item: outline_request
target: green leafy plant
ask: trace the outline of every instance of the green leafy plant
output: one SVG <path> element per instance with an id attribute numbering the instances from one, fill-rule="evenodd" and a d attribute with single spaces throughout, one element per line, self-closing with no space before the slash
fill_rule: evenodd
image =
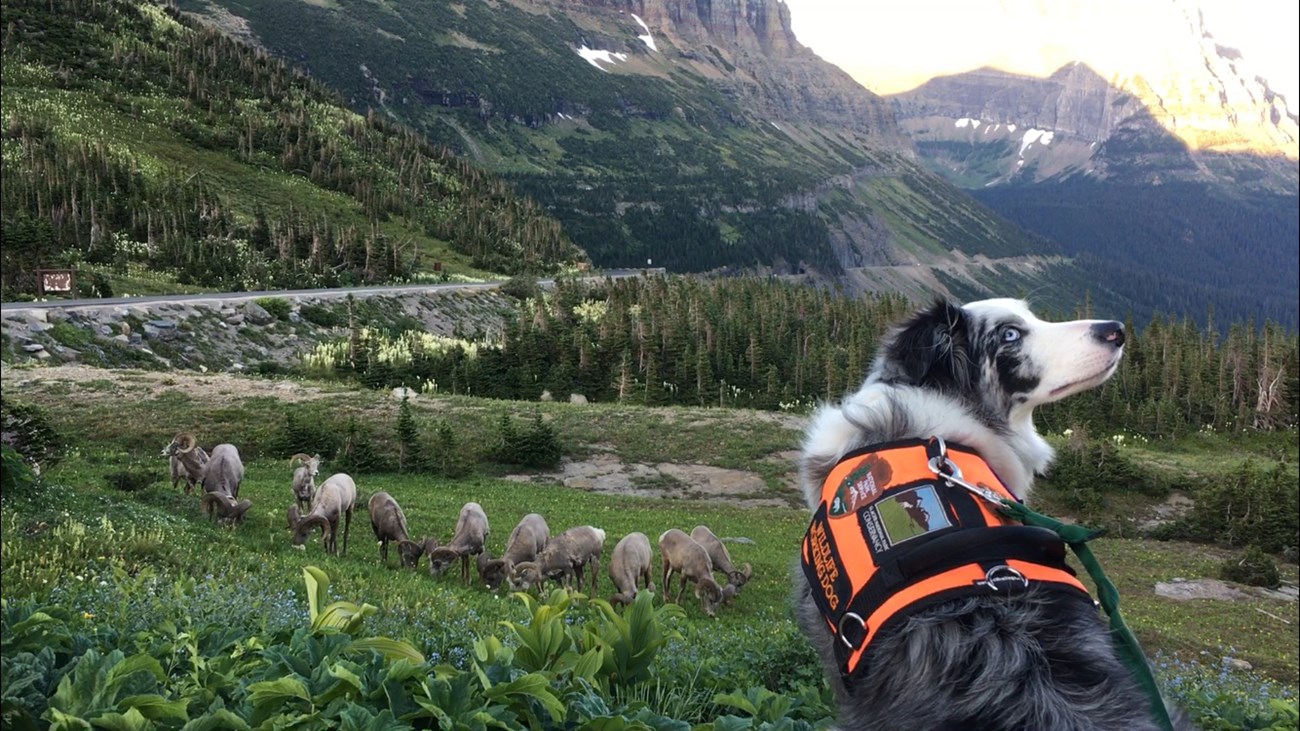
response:
<path id="1" fill-rule="evenodd" d="M 278 320 L 287 321 L 292 308 L 292 303 L 287 299 L 280 297 L 259 297 L 254 300 L 255 303 L 264 309 Z"/>
<path id="2" fill-rule="evenodd" d="M 352 602 L 341 600 L 325 605 L 330 579 L 324 571 L 314 566 L 308 566 L 303 569 L 309 604 L 310 628 L 313 633 L 342 633 L 353 635 L 359 631 L 366 617 L 373 615 L 378 608 L 368 603 L 358 605 Z M 408 643 L 380 637 L 353 640 L 349 649 L 355 651 L 373 650 L 390 659 L 405 659 L 415 663 L 425 662 L 423 656 Z"/>
<path id="3" fill-rule="evenodd" d="M 613 686 L 627 686 L 649 681 L 656 657 L 671 639 L 680 639 L 681 635 L 671 628 L 672 623 L 686 617 L 680 605 L 665 603 L 656 608 L 653 604 L 654 592 L 640 591 L 631 603 L 620 612 L 605 600 L 597 599 L 592 601 L 603 617 L 603 621 L 588 626 L 585 633 L 585 646 L 603 648 L 602 676 Z"/>
<path id="4" fill-rule="evenodd" d="M 1274 589 L 1280 586 L 1281 576 L 1276 563 L 1272 557 L 1257 546 L 1249 546 L 1242 557 L 1225 559 L 1220 566 L 1220 575 L 1223 579 L 1240 583 Z"/>

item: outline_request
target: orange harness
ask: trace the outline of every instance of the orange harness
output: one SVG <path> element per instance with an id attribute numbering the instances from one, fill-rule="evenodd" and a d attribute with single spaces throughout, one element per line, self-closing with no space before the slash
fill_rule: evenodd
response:
<path id="1" fill-rule="evenodd" d="M 848 453 L 832 470 L 822 485 L 821 500 L 802 543 L 802 564 L 813 597 L 835 636 L 842 672 L 850 676 L 865 668 L 864 653 L 879 631 L 939 602 L 970 596 L 1013 595 L 1033 586 L 1066 593 L 1092 603 L 1090 596 L 1065 561 L 1065 545 L 1053 530 L 1016 524 L 996 510 L 992 503 L 945 476 L 989 492 L 989 498 L 1015 499 L 976 452 L 933 438 L 876 445 Z"/>

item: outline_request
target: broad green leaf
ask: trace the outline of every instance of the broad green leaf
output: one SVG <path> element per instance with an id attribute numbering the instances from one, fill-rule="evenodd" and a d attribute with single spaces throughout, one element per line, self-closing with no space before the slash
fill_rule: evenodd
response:
<path id="1" fill-rule="evenodd" d="M 327 590 L 330 584 L 330 579 L 324 571 L 314 566 L 308 565 L 303 570 L 309 604 L 309 616 L 314 626 L 319 611 L 328 597 Z"/>
<path id="2" fill-rule="evenodd" d="M 131 708 L 125 713 L 106 713 L 92 720 L 92 726 L 110 731 L 151 731 L 156 728 L 152 721 L 146 719 L 136 708 Z"/>
<path id="3" fill-rule="evenodd" d="M 508 683 L 498 684 L 485 689 L 484 696 L 494 700 L 504 700 L 511 696 L 522 695 L 536 700 L 544 707 L 556 722 L 562 721 L 565 716 L 564 706 L 554 693 L 550 687 L 548 678 L 540 673 L 529 673 Z"/>
<path id="4" fill-rule="evenodd" d="M 416 664 L 421 664 L 425 662 L 424 656 L 420 653 L 409 643 L 380 636 L 355 640 L 348 648 L 350 652 L 361 652 L 373 650 L 386 659 L 392 661 L 403 659 Z"/>
<path id="5" fill-rule="evenodd" d="M 338 601 L 331 604 L 313 618 L 311 626 L 312 632 L 325 631 L 334 631 L 348 633 L 356 631 L 364 618 L 377 612 L 378 608 L 369 604 L 363 604 L 359 606 L 352 602 Z"/>
<path id="6" fill-rule="evenodd" d="M 147 654 L 141 653 L 114 664 L 109 670 L 105 682 L 105 688 L 110 693 L 115 693 L 120 686 L 132 675 L 138 672 L 146 672 L 152 675 L 157 682 L 165 682 L 166 676 L 158 660 Z"/>
<path id="7" fill-rule="evenodd" d="M 225 708 L 207 712 L 202 716 L 192 720 L 182 727 L 181 731 L 249 731 L 250 727 L 245 720 Z"/>
<path id="8" fill-rule="evenodd" d="M 292 677 L 284 677 L 279 679 L 254 683 L 248 686 L 249 699 L 255 708 L 275 704 L 281 704 L 290 699 L 298 699 L 310 702 L 310 697 L 307 687 L 299 679 Z"/>
<path id="9" fill-rule="evenodd" d="M 121 711 L 128 709 L 136 709 L 147 718 L 155 721 L 166 720 L 185 722 L 188 718 L 187 702 L 182 699 L 170 701 L 157 694 L 148 694 L 131 696 L 121 699 L 116 706 Z"/>
<path id="10" fill-rule="evenodd" d="M 51 707 L 47 711 L 45 715 L 51 722 L 50 731 L 91 731 L 92 727 L 89 722 L 77 716 L 65 713 L 55 708 Z"/>

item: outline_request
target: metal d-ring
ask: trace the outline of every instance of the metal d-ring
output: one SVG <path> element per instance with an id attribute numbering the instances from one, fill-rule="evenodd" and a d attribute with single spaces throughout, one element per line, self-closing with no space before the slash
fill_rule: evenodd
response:
<path id="1" fill-rule="evenodd" d="M 962 480 L 962 471 L 952 460 L 947 457 L 946 442 L 940 437 L 934 436 L 930 438 L 938 444 L 938 453 L 927 461 L 928 468 L 935 474 L 946 478 L 953 478 L 958 481 Z"/>
<path id="2" fill-rule="evenodd" d="M 844 626 L 845 620 L 851 618 L 857 622 L 862 630 L 864 640 L 867 633 L 867 627 L 864 619 L 856 613 L 852 612 L 846 612 L 840 619 L 837 626 L 837 635 L 840 640 L 849 650 L 857 650 L 858 644 L 849 641 L 846 637 L 844 631 Z"/>

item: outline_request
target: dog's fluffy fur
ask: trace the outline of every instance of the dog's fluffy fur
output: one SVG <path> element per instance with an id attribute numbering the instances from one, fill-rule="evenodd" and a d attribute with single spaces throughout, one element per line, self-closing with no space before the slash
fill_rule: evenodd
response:
<path id="1" fill-rule="evenodd" d="M 867 670 L 846 682 L 836 661 L 832 637 L 813 600 L 802 571 L 795 571 L 798 622 L 820 655 L 839 704 L 839 724 L 845 729 L 987 731 L 1158 730 L 1148 699 L 1117 655 L 1104 620 L 1089 603 L 1033 591 L 1012 598 L 981 597 L 950 601 L 917 613 L 894 631 L 876 636 L 866 656 Z M 1047 469 L 1054 452 L 1032 425 L 1033 408 L 1101 384 L 1115 372 L 1122 354 L 1124 334 L 1121 323 L 1089 320 L 1055 323 L 1039 320 L 1021 300 L 995 299 L 959 306 L 941 301 L 913 316 L 886 338 L 863 385 L 837 405 L 825 405 L 812 417 L 801 456 L 801 481 L 809 508 L 816 509 L 826 475 L 845 454 L 863 446 L 907 438 L 938 437 L 976 450 L 1018 498 L 1028 497 L 1035 474 Z M 1176 728 L 1192 728 L 1178 717 Z"/>

